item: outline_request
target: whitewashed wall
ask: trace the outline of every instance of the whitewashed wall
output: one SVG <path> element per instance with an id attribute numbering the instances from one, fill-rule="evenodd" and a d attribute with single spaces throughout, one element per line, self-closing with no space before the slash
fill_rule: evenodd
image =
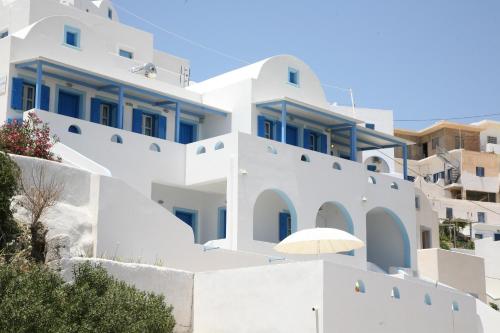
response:
<path id="1" fill-rule="evenodd" d="M 449 289 L 413 280 L 409 280 L 368 272 L 320 261 L 286 264 L 269 267 L 257 267 L 217 272 L 207 272 L 196 274 L 194 286 L 194 333 L 215 332 L 347 332 L 459 332 L 468 333 L 479 332 L 474 298 Z M 356 293 L 354 289 L 356 280 L 363 280 L 366 293 Z M 399 288 L 401 299 L 391 298 L 391 291 L 394 286 Z M 431 297 L 432 305 L 426 305 L 423 298 L 427 292 Z M 454 300 L 459 306 L 459 312 L 450 311 Z M 213 320 L 216 316 L 225 320 Z M 318 309 L 317 315 L 313 309 Z"/>

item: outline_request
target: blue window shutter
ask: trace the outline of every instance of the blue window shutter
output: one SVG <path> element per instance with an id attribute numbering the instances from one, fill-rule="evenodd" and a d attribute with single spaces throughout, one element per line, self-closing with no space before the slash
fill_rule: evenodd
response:
<path id="1" fill-rule="evenodd" d="M 287 226 L 289 215 L 288 213 L 280 212 L 279 215 L 279 240 L 281 241 L 287 237 L 288 235 L 287 230 L 288 232 L 288 226 Z"/>
<path id="2" fill-rule="evenodd" d="M 303 132 L 303 147 L 307 149 L 309 149 L 309 136 L 311 132 L 310 130 L 306 129 L 304 129 Z"/>
<path id="3" fill-rule="evenodd" d="M 133 109 L 132 129 L 133 132 L 138 133 L 142 133 L 142 111 L 138 109 Z"/>
<path id="4" fill-rule="evenodd" d="M 47 111 L 49 111 L 50 99 L 50 89 L 48 86 L 42 85 L 41 98 L 41 109 Z"/>
<path id="5" fill-rule="evenodd" d="M 92 98 L 91 101 L 91 112 L 90 121 L 96 123 L 100 123 L 100 112 L 101 100 L 96 98 Z"/>
<path id="6" fill-rule="evenodd" d="M 162 139 L 166 139 L 166 135 L 167 119 L 165 116 L 160 116 L 162 115 L 158 116 L 158 138 Z"/>
<path id="7" fill-rule="evenodd" d="M 110 126 L 117 128 L 117 121 L 118 117 L 117 112 L 118 112 L 118 108 L 117 104 L 113 103 L 110 103 L 111 108 L 110 117 Z"/>
<path id="8" fill-rule="evenodd" d="M 17 110 L 22 110 L 23 106 L 23 79 L 19 78 L 13 78 L 12 85 L 11 107 L 11 108 Z"/>
<path id="9" fill-rule="evenodd" d="M 319 135 L 320 141 L 320 152 L 326 154 L 327 152 L 327 136 L 325 134 L 321 134 Z"/>
<path id="10" fill-rule="evenodd" d="M 265 137 L 265 127 L 264 129 L 265 117 L 263 116 L 258 116 L 258 136 L 261 137 Z"/>
<path id="11" fill-rule="evenodd" d="M 282 134 L 281 129 L 282 124 L 281 121 L 276 121 L 274 126 L 275 132 L 274 140 L 281 142 L 282 138 Z"/>

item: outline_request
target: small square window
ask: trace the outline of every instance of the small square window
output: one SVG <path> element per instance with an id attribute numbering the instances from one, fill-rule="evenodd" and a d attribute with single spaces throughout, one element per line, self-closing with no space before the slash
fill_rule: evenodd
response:
<path id="1" fill-rule="evenodd" d="M 481 223 L 485 223 L 485 212 L 480 212 L 476 213 L 478 214 L 478 222 Z"/>
<path id="2" fill-rule="evenodd" d="M 475 235 L 476 240 L 477 239 L 483 239 L 483 234 L 477 233 Z"/>
<path id="3" fill-rule="evenodd" d="M 66 45 L 78 48 L 80 47 L 80 30 L 72 27 L 66 26 L 65 29 L 64 42 Z"/>
<path id="4" fill-rule="evenodd" d="M 8 36 L 8 30 L 3 30 L 5 31 L 0 31 L 0 39 L 2 39 Z"/>
<path id="5" fill-rule="evenodd" d="M 369 129 L 375 130 L 375 124 L 371 123 L 367 123 L 366 122 L 365 127 Z"/>
<path id="6" fill-rule="evenodd" d="M 110 9 L 108 9 L 108 17 L 109 19 L 113 19 L 113 11 Z"/>
<path id="7" fill-rule="evenodd" d="M 453 219 L 453 208 L 448 208 L 450 207 L 446 208 L 446 219 Z"/>
<path id="8" fill-rule="evenodd" d="M 288 83 L 289 83 L 293 85 L 298 86 L 299 84 L 299 72 L 296 70 L 292 68 L 289 68 L 288 71 Z"/>
<path id="9" fill-rule="evenodd" d="M 487 143 L 493 144 L 497 144 L 497 137 L 493 136 L 487 136 Z M 1 39 L 1 34 L 0 37 Z"/>
<path id="10" fill-rule="evenodd" d="M 133 52 L 128 51 L 121 49 L 119 51 L 119 55 L 126 58 L 131 59 L 133 59 Z"/>
<path id="11" fill-rule="evenodd" d="M 481 177 L 485 177 L 485 171 L 484 167 L 476 167 L 476 176 Z"/>

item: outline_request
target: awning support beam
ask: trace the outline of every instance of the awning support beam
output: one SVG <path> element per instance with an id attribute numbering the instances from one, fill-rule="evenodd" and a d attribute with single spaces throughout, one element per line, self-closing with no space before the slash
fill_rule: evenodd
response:
<path id="1" fill-rule="evenodd" d="M 37 76 L 36 80 L 35 101 L 35 108 L 37 109 L 41 109 L 42 89 L 42 82 L 43 70 L 41 60 L 36 63 L 37 68 L 36 69 Z"/>

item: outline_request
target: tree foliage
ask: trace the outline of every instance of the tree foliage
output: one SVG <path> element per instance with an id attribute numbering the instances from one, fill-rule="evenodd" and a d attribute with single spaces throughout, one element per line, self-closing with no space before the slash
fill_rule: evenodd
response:
<path id="1" fill-rule="evenodd" d="M 11 204 L 13 196 L 17 193 L 18 187 L 18 182 L 20 171 L 16 164 L 10 159 L 8 155 L 0 151 L 0 253 L 4 250 L 8 244 L 14 240 L 20 231 L 15 221 L 14 221 L 11 209 Z"/>
<path id="2" fill-rule="evenodd" d="M 58 140 L 56 136 L 51 136 L 49 127 L 32 111 L 24 121 L 19 121 L 15 120 L 11 123 L 5 124 L 0 127 L 0 149 L 8 153 L 25 156 L 34 157 L 50 160 L 58 160 L 58 159 L 51 150 L 53 146 Z"/>
<path id="3" fill-rule="evenodd" d="M 0 331 L 5 333 L 16 332 L 62 332 L 66 333 L 79 332 L 136 332 L 169 333 L 173 331 L 175 321 L 172 315 L 172 307 L 165 304 L 164 297 L 140 291 L 109 276 L 104 268 L 86 263 L 74 267 L 74 283 L 64 283 L 60 276 L 41 265 L 22 266 L 11 264 L 0 266 Z"/>

